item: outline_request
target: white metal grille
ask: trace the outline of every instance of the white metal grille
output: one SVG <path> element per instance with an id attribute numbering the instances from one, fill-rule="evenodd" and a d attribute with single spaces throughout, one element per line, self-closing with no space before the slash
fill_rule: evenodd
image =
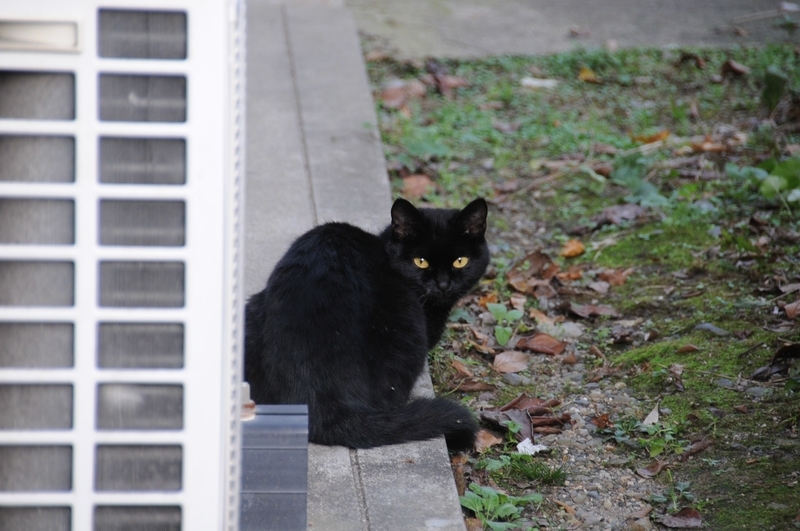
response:
<path id="1" fill-rule="evenodd" d="M 0 4 L 0 530 L 159 531 L 235 529 L 237 516 L 239 427 L 238 418 L 241 342 L 240 222 L 242 47 L 242 3 L 235 0 L 108 0 L 29 0 Z"/>

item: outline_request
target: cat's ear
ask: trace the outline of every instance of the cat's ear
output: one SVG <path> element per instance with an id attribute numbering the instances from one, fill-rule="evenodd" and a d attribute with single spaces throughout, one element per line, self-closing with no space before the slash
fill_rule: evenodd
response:
<path id="1" fill-rule="evenodd" d="M 461 230 L 463 230 L 463 234 L 476 238 L 483 237 L 486 229 L 486 221 L 488 209 L 485 199 L 479 198 L 470 203 L 460 211 L 457 217 L 457 221 Z"/>
<path id="2" fill-rule="evenodd" d="M 394 238 L 400 241 L 415 237 L 418 233 L 422 224 L 422 217 L 418 210 L 409 202 L 399 197 L 394 203 L 391 210 L 391 228 Z"/>

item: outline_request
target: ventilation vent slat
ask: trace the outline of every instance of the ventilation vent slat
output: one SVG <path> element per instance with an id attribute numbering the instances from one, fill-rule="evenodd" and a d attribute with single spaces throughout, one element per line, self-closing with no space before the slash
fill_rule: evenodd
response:
<path id="1" fill-rule="evenodd" d="M 98 333 L 98 366 L 102 368 L 136 368 L 140 369 L 159 368 L 182 368 L 184 363 L 184 326 L 179 323 L 100 323 Z"/>
<path id="2" fill-rule="evenodd" d="M 72 482 L 72 448 L 68 446 L 25 446 L 3 445 L 0 449 L 0 491 L 20 491 L 24 492 L 39 491 L 70 491 Z"/>
<path id="3" fill-rule="evenodd" d="M 162 385 L 154 384 L 148 385 L 126 384 L 103 384 L 98 387 L 98 399 L 97 428 L 105 430 L 174 430 L 183 428 L 183 387 L 179 385 Z"/>
<path id="4" fill-rule="evenodd" d="M 182 448 L 178 446 L 123 446 L 101 445 L 96 447 L 96 465 L 95 488 L 98 491 L 180 491 L 182 484 Z"/>
<path id="5" fill-rule="evenodd" d="M 100 262 L 99 293 L 100 305 L 106 307 L 182 307 L 184 303 L 184 264 L 180 262 Z"/>
<path id="6" fill-rule="evenodd" d="M 99 90 L 100 105 L 99 114 L 101 121 L 163 122 L 186 122 L 186 78 L 181 76 L 154 76 L 101 74 Z"/>
<path id="7" fill-rule="evenodd" d="M 186 14 L 182 12 L 117 10 L 100 9 L 98 21 L 98 49 L 100 57 L 117 58 L 161 59 L 185 59 L 187 54 L 187 27 Z"/>
<path id="8" fill-rule="evenodd" d="M 0 323 L 0 368 L 64 368 L 73 366 L 74 352 L 74 325 L 70 323 Z"/>
<path id="9" fill-rule="evenodd" d="M 0 71 L 0 118 L 46 120 L 73 120 L 75 116 L 75 78 L 73 74 L 67 73 L 39 73 L 8 71 Z"/>
<path id="10" fill-rule="evenodd" d="M 73 137 L 63 136 L 42 136 L 0 135 L 0 181 L 65 183 L 75 181 L 75 141 Z"/>
<path id="11" fill-rule="evenodd" d="M 177 185 L 186 183 L 186 145 L 184 139 L 160 139 L 116 138 L 102 137 L 100 141 L 100 182 L 115 184 L 158 184 Z"/>
<path id="12" fill-rule="evenodd" d="M 0 430 L 39 430 L 44 429 L 55 430 L 72 429 L 73 392 L 73 385 L 23 384 L 0 384 Z"/>
<path id="13" fill-rule="evenodd" d="M 10 199 L 0 198 L 0 244 L 73 244 L 75 240 L 74 229 L 74 200 L 38 199 Z"/>
<path id="14" fill-rule="evenodd" d="M 0 261 L 0 306 L 72 306 L 74 302 L 74 266 L 73 262 L 45 261 Z"/>
<path id="15" fill-rule="evenodd" d="M 145 201 L 103 200 L 100 204 L 100 229 L 99 240 L 101 245 L 160 246 L 183 246 L 185 242 L 185 203 L 181 201 Z"/>
<path id="16" fill-rule="evenodd" d="M 71 531 L 71 509 L 67 507 L 37 507 L 0 507 L 0 528 L 4 531 Z"/>

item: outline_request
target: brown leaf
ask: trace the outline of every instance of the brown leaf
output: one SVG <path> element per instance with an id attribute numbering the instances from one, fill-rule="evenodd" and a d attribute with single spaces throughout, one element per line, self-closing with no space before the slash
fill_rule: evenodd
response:
<path id="1" fill-rule="evenodd" d="M 611 163 L 605 162 L 598 162 L 591 167 L 594 172 L 604 177 L 609 178 L 613 172 L 614 167 Z"/>
<path id="2" fill-rule="evenodd" d="M 580 317 L 587 318 L 595 316 L 608 315 L 606 316 L 617 317 L 620 315 L 613 308 L 607 305 L 596 305 L 592 304 L 580 305 L 574 303 L 570 303 L 570 311 Z"/>
<path id="3" fill-rule="evenodd" d="M 497 372 L 504 373 L 518 372 L 526 369 L 530 358 L 527 354 L 517 351 L 506 351 L 496 356 L 494 360 L 493 367 Z"/>
<path id="4" fill-rule="evenodd" d="M 737 77 L 746 75 L 750 73 L 750 68 L 731 59 L 729 59 L 721 66 L 720 74 L 724 77 L 729 76 Z"/>
<path id="5" fill-rule="evenodd" d="M 747 405 L 742 404 L 744 405 L 740 405 L 732 406 L 734 407 L 732 408 L 741 413 L 746 414 L 748 413 L 748 409 Z"/>
<path id="6" fill-rule="evenodd" d="M 580 265 L 571 265 L 568 270 L 556 274 L 556 277 L 563 282 L 580 279 L 583 275 L 582 266 Z"/>
<path id="7" fill-rule="evenodd" d="M 557 355 L 562 353 L 566 347 L 566 344 L 547 334 L 542 333 L 538 333 L 533 336 L 526 338 L 521 338 L 517 343 L 515 348 L 528 350 L 539 353 L 550 355 Z"/>
<path id="8" fill-rule="evenodd" d="M 500 407 L 499 411 L 503 412 L 512 409 L 529 410 L 535 407 L 540 407 L 551 408 L 560 405 L 560 401 L 556 399 L 542 400 L 544 399 L 529 396 L 525 393 L 522 393 L 506 404 Z"/>
<path id="9" fill-rule="evenodd" d="M 529 414 L 525 411 L 513 408 L 504 411 L 494 410 L 484 410 L 481 414 L 481 418 L 502 428 L 507 429 L 506 423 L 510 420 L 520 425 L 521 429 L 514 435 L 518 442 L 530 437 L 533 441 L 533 432 Z"/>
<path id="10" fill-rule="evenodd" d="M 473 373 L 468 369 L 464 363 L 459 360 L 454 359 L 451 364 L 458 374 L 465 377 L 473 377 Z"/>
<path id="11" fill-rule="evenodd" d="M 693 64 L 699 69 L 703 69 L 705 66 L 705 60 L 697 54 L 689 52 L 682 52 L 681 56 L 678 62 L 679 65 L 682 65 L 688 62 Z"/>
<path id="12" fill-rule="evenodd" d="M 589 282 L 587 285 L 588 288 L 602 295 L 606 295 L 609 291 L 610 285 L 608 282 L 600 280 L 602 281 Z"/>
<path id="13" fill-rule="evenodd" d="M 546 435 L 560 434 L 563 431 L 559 428 L 551 426 L 541 426 L 533 428 L 533 432 L 536 433 Z"/>
<path id="14" fill-rule="evenodd" d="M 667 130 L 663 130 L 654 134 L 648 135 L 635 135 L 631 138 L 636 141 L 644 144 L 648 144 L 660 141 L 664 141 L 670 136 L 670 132 Z"/>
<path id="15" fill-rule="evenodd" d="M 786 314 L 789 319 L 796 319 L 800 313 L 800 299 L 799 299 L 793 303 L 787 304 L 783 307 Z"/>
<path id="16" fill-rule="evenodd" d="M 487 449 L 495 445 L 503 443 L 503 439 L 497 436 L 491 432 L 482 428 L 478 433 L 476 437 L 476 441 L 474 446 L 474 450 L 480 453 L 484 452 Z"/>
<path id="17" fill-rule="evenodd" d="M 571 352 L 565 356 L 561 361 L 562 364 L 571 365 L 573 365 L 577 363 L 577 358 L 573 351 Z"/>
<path id="18" fill-rule="evenodd" d="M 410 100 L 424 97 L 426 93 L 426 89 L 423 83 L 415 79 L 406 81 L 393 80 L 383 88 L 379 96 L 382 104 L 385 108 L 392 109 L 398 109 L 404 106 Z"/>
<path id="19" fill-rule="evenodd" d="M 487 294 L 480 297 L 478 302 L 483 308 L 487 308 L 487 304 L 492 303 L 498 303 L 498 296 L 497 292 L 491 292 Z"/>
<path id="20" fill-rule="evenodd" d="M 463 392 L 479 392 L 494 391 L 496 387 L 486 382 L 474 379 L 469 379 L 464 381 L 451 383 L 448 386 L 451 390 Z"/>
<path id="21" fill-rule="evenodd" d="M 687 344 L 687 345 L 682 346 L 675 352 L 679 354 L 680 354 L 696 352 L 700 350 L 700 348 L 696 346 L 691 344 Z"/>
<path id="22" fill-rule="evenodd" d="M 608 283 L 612 286 L 619 286 L 624 284 L 629 276 L 634 270 L 633 268 L 628 268 L 626 269 L 605 269 L 598 273 L 597 278 Z"/>
<path id="23" fill-rule="evenodd" d="M 585 248 L 581 241 L 575 239 L 571 239 L 565 243 L 561 250 L 559 254 L 563 257 L 568 258 L 579 256 L 585 252 Z"/>
<path id="24" fill-rule="evenodd" d="M 657 460 L 646 467 L 637 469 L 636 473 L 642 477 L 648 479 L 655 477 L 668 463 L 665 461 L 659 461 Z"/>
<path id="25" fill-rule="evenodd" d="M 594 71 L 586 66 L 582 66 L 579 73 L 578 78 L 579 80 L 584 82 L 597 84 L 601 84 L 602 82 Z"/>
<path id="26" fill-rule="evenodd" d="M 601 415 L 592 417 L 590 420 L 598 429 L 602 430 L 611 427 L 613 427 L 613 423 L 609 419 L 609 415 L 610 414 L 606 413 Z"/>
<path id="27" fill-rule="evenodd" d="M 403 178 L 402 195 L 411 199 L 416 199 L 420 198 L 428 192 L 433 186 L 433 182 L 427 175 L 421 174 L 415 174 Z"/>
<path id="28" fill-rule="evenodd" d="M 458 494 L 459 496 L 463 496 L 466 490 L 466 480 L 463 466 L 467 463 L 468 457 L 465 453 L 458 453 L 451 460 L 451 464 Z"/>
<path id="29" fill-rule="evenodd" d="M 694 455 L 703 451 L 714 444 L 711 439 L 704 439 L 694 443 L 687 447 L 681 455 L 680 458 L 681 461 L 686 461 L 690 457 Z"/>
<path id="30" fill-rule="evenodd" d="M 566 503 L 556 499 L 553 499 L 554 503 L 555 503 L 561 507 L 568 513 L 572 515 L 576 515 L 576 510 Z"/>
<path id="31" fill-rule="evenodd" d="M 560 417 L 550 416 L 530 416 L 531 423 L 534 427 L 551 426 L 562 426 L 569 423 L 571 419 L 570 415 L 564 412 Z"/>
<path id="32" fill-rule="evenodd" d="M 678 528 L 682 529 L 689 528 L 699 528 L 703 527 L 702 518 L 699 512 L 695 508 L 687 507 L 682 509 L 677 513 L 673 515 L 665 515 L 660 519 L 660 523 L 670 528 Z"/>
<path id="33" fill-rule="evenodd" d="M 539 310 L 535 308 L 531 308 L 529 311 L 529 317 L 536 320 L 538 323 L 542 323 L 546 324 L 553 325 L 555 321 Z"/>
<path id="34" fill-rule="evenodd" d="M 527 301 L 527 297 L 523 294 L 515 293 L 510 296 L 510 303 L 513 308 L 520 311 L 524 311 L 524 306 Z"/>

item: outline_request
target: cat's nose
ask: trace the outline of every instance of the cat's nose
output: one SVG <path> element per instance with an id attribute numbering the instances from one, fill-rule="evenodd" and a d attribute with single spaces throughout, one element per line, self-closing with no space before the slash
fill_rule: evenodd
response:
<path id="1" fill-rule="evenodd" d="M 445 277 L 442 277 L 437 279 L 437 287 L 441 290 L 443 290 L 447 288 L 449 284 L 449 279 Z"/>

